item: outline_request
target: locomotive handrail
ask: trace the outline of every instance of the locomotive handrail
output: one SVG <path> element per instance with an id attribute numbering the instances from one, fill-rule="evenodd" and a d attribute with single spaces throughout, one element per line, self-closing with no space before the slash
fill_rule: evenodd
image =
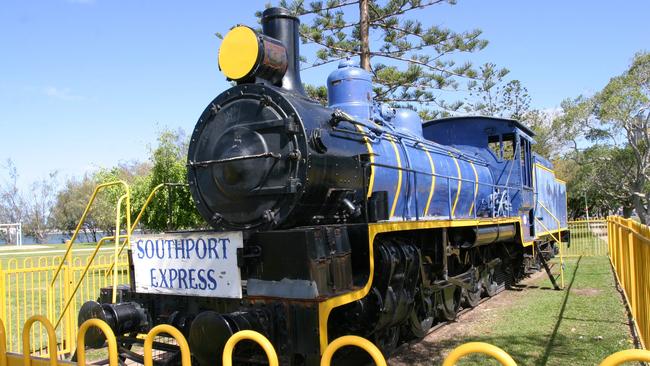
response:
<path id="1" fill-rule="evenodd" d="M 512 190 L 518 191 L 519 187 L 511 185 L 500 185 L 472 180 L 465 178 L 424 171 L 407 167 L 399 167 L 391 165 L 371 162 L 367 165 L 378 167 L 403 171 L 412 173 L 425 175 L 433 177 L 446 179 L 448 188 L 448 197 L 451 194 L 450 180 L 465 182 L 477 185 L 479 187 L 483 186 L 491 188 L 495 193 L 495 189 L 500 189 L 509 191 Z M 477 217 L 477 204 L 478 195 L 474 195 L 474 217 Z M 449 207 L 449 215 L 450 219 L 453 219 L 451 207 Z M 448 198 L 450 206 L 451 204 L 451 197 Z M 509 201 L 511 202 L 514 197 L 510 197 Z M 417 190 L 417 185 L 414 189 Z"/>
<path id="2" fill-rule="evenodd" d="M 50 282 L 50 286 L 54 286 L 56 280 L 65 261 L 69 260 L 69 256 L 73 243 L 74 243 L 91 207 L 94 202 L 99 191 L 105 188 L 118 185 L 122 185 L 125 191 L 126 199 L 126 215 L 127 227 L 130 227 L 130 187 L 125 181 L 119 180 L 100 184 L 96 186 L 88 202 L 73 234 L 70 240 L 67 242 L 68 244 L 62 260 L 57 267 Z M 119 216 L 117 216 L 118 220 Z M 119 233 L 118 229 L 117 233 Z"/>
<path id="3" fill-rule="evenodd" d="M 222 357 L 222 362 L 223 366 L 232 366 L 232 355 L 235 345 L 243 340 L 250 340 L 255 342 L 260 345 L 266 354 L 270 366 L 278 366 L 279 363 L 277 354 L 273 346 L 265 336 L 253 330 L 242 330 L 232 335 L 225 344 Z"/>
<path id="4" fill-rule="evenodd" d="M 113 261 L 116 262 L 118 261 L 118 256 L 120 240 L 123 235 L 120 234 L 120 228 L 121 208 L 123 199 L 128 198 L 127 195 L 122 195 L 118 200 L 116 207 L 116 216 L 115 225 L 116 227 L 114 237 L 114 256 Z M 116 303 L 117 297 L 117 289 L 118 283 L 117 271 L 113 271 L 112 303 Z M 130 219 L 131 218 L 127 219 L 126 234 L 124 235 L 125 241 L 128 246 L 130 235 L 129 229 L 130 227 Z M 127 213 L 126 211 L 127 217 L 130 217 L 130 207 L 127 206 Z M 83 279 L 83 277 L 79 281 L 79 285 Z"/>
<path id="5" fill-rule="evenodd" d="M 353 346 L 358 347 L 366 351 L 371 356 L 376 366 L 386 366 L 386 360 L 381 352 L 373 343 L 366 339 L 358 336 L 347 335 L 338 338 L 331 342 L 326 348 L 321 359 L 320 366 L 330 366 L 332 358 L 336 351 L 341 348 L 347 346 Z"/>
<path id="6" fill-rule="evenodd" d="M 115 230 L 114 236 L 105 237 L 100 239 L 95 247 L 94 254 L 90 260 L 88 260 L 84 273 L 79 279 L 72 293 L 68 293 L 69 289 L 68 284 L 72 282 L 69 278 L 65 278 L 66 282 L 64 296 L 66 303 L 57 319 L 54 327 L 57 329 L 62 322 L 64 317 L 69 316 L 69 322 L 73 321 L 69 309 L 72 302 L 84 279 L 90 265 L 100 247 L 108 240 L 114 240 L 115 244 L 114 253 L 118 253 L 120 241 L 123 238 L 127 244 L 130 240 L 130 234 L 129 229 L 131 224 L 130 189 L 129 185 L 123 180 L 118 180 L 100 184 L 96 186 L 86 206 L 79 222 L 72 237 L 67 243 L 67 248 L 53 275 L 48 287 L 46 296 L 49 319 L 54 319 L 56 309 L 54 305 L 55 285 L 64 264 L 71 267 L 71 253 L 72 247 L 85 220 L 99 192 L 106 188 L 114 186 L 123 186 L 124 192 L 119 198 L 116 205 Z M 123 202 L 125 202 L 125 218 L 127 231 L 124 235 L 120 234 L 121 212 L 121 207 Z M 115 270 L 113 273 L 113 291 L 112 302 L 115 302 L 117 298 L 117 288 L 118 274 Z M 67 334 L 68 338 L 72 339 L 72 334 Z M 114 261 L 119 260 L 115 256 Z"/>
<path id="7" fill-rule="evenodd" d="M 564 286 L 564 266 L 562 246 L 561 235 L 561 222 L 541 201 L 537 200 L 537 202 L 551 217 L 557 224 L 557 238 L 554 234 L 535 214 L 535 220 L 550 234 L 553 239 L 555 239 L 558 244 L 560 259 L 560 267 L 561 287 L 563 290 Z"/>
<path id="8" fill-rule="evenodd" d="M 206 167 L 210 165 L 216 164 L 220 164 L 239 161 L 263 158 L 273 158 L 277 160 L 281 159 L 282 155 L 278 153 L 270 152 L 241 156 L 227 158 L 214 160 L 196 161 L 198 162 L 192 161 L 188 162 L 187 165 L 189 167 Z"/>
<path id="9" fill-rule="evenodd" d="M 131 236 L 135 230 L 141 219 L 146 209 L 153 200 L 155 196 L 162 188 L 167 187 L 188 186 L 188 184 L 182 183 L 161 183 L 153 188 L 146 200 L 137 216 L 133 222 L 129 230 L 129 236 Z M 111 273 L 117 261 L 118 260 L 114 260 L 109 267 L 106 272 L 105 276 Z M 119 257 L 127 244 L 125 241 L 119 248 L 118 254 L 115 258 Z"/>
<path id="10" fill-rule="evenodd" d="M 116 238 L 113 236 L 108 236 L 106 237 L 102 237 L 98 242 L 93 252 L 87 260 L 87 263 L 82 272 L 80 279 L 77 283 L 70 296 L 66 300 L 66 302 L 62 310 L 60 315 L 55 323 L 54 327 L 57 328 L 66 313 L 74 298 L 77 292 L 81 285 L 83 279 L 87 273 L 96 255 L 101 247 L 105 241 L 113 240 Z"/>
<path id="11" fill-rule="evenodd" d="M 447 356 L 442 365 L 443 366 L 454 366 L 459 359 L 467 355 L 477 353 L 485 354 L 495 359 L 504 366 L 517 366 L 517 365 L 510 355 L 500 348 L 490 344 L 482 342 L 471 342 L 462 345 L 456 348 Z"/>

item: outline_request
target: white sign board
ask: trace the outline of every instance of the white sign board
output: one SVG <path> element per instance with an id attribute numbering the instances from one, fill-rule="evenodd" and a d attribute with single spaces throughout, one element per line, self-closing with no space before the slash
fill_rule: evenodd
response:
<path id="1" fill-rule="evenodd" d="M 187 295 L 209 297 L 242 298 L 241 275 L 240 270 L 237 264 L 237 248 L 243 248 L 243 238 L 241 232 L 194 232 L 188 233 L 134 235 L 131 239 L 132 258 L 134 266 L 135 287 L 137 292 L 159 294 Z"/>

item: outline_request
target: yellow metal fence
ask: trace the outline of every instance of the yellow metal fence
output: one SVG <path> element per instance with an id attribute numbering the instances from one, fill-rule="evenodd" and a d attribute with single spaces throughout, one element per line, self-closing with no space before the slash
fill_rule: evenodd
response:
<path id="1" fill-rule="evenodd" d="M 566 257 L 589 256 L 606 256 L 608 253 L 608 237 L 607 220 L 603 219 L 583 219 L 579 220 L 570 221 L 568 226 L 570 234 L 570 239 L 569 243 L 563 241 L 563 255 Z"/>
<path id="2" fill-rule="evenodd" d="M 62 274 L 57 277 L 53 286 L 50 285 L 54 274 L 61 261 L 61 257 L 29 257 L 22 259 L 10 258 L 0 268 L 0 315 L 6 324 L 6 349 L 10 352 L 18 352 L 21 345 L 21 332 L 26 321 L 34 314 L 44 314 L 53 325 L 60 321 L 55 328 L 58 352 L 65 355 L 75 350 L 77 326 L 77 314 L 82 303 L 98 297 L 100 288 L 112 285 L 112 274 L 108 271 L 113 262 L 113 255 L 99 254 L 88 268 L 86 276 L 82 278 L 82 274 L 86 266 L 88 258 L 84 256 L 74 256 L 72 260 L 61 267 Z M 47 345 L 47 332 L 42 323 L 36 323 L 31 336 L 32 353 L 43 348 Z M 128 262 L 125 255 L 120 257 L 117 268 L 117 275 L 120 283 L 129 284 Z M 79 283 L 79 290 L 73 294 L 73 290 Z"/>
<path id="3" fill-rule="evenodd" d="M 111 366 L 118 366 L 118 354 L 116 337 L 108 324 L 98 319 L 90 319 L 82 324 L 76 337 L 79 348 L 77 355 L 77 362 L 72 362 L 59 359 L 56 347 L 45 357 L 35 356 L 26 351 L 22 353 L 14 352 L 8 352 L 6 348 L 6 335 L 4 325 L 0 319 L 0 366 L 28 366 L 87 365 L 84 340 L 85 334 L 89 329 L 95 327 L 100 329 L 106 337 L 107 361 L 96 361 L 91 364 L 107 364 Z M 459 346 L 452 350 L 443 362 L 442 366 L 453 366 L 462 358 L 471 354 L 483 354 L 498 361 L 502 366 L 517 366 L 516 362 L 508 353 L 496 346 L 481 342 L 471 342 Z M 169 325 L 159 325 L 151 330 L 144 338 L 144 366 L 150 366 L 154 364 L 152 348 L 155 338 L 162 334 L 166 334 L 174 338 L 179 347 L 181 355 L 180 362 L 181 366 L 191 366 L 191 361 L 188 343 L 180 331 Z M 385 358 L 376 346 L 366 339 L 356 336 L 347 335 L 336 339 L 327 346 L 320 362 L 320 366 L 330 366 L 333 354 L 340 348 L 348 346 L 358 347 L 368 352 L 377 366 L 387 366 Z M 235 333 L 227 342 L 222 357 L 222 365 L 227 366 L 232 366 L 232 353 L 237 344 L 242 340 L 250 340 L 260 345 L 266 354 L 270 366 L 279 366 L 279 361 L 275 349 L 264 335 L 250 330 L 246 330 Z M 26 320 L 25 327 L 21 333 L 21 342 L 23 350 L 29 350 L 33 349 L 30 337 L 32 327 L 36 324 L 43 326 L 49 339 L 48 348 L 56 343 L 55 329 L 45 316 L 33 316 Z M 615 366 L 632 361 L 650 362 L 650 351 L 633 349 L 618 352 L 608 357 L 599 366 Z"/>
<path id="4" fill-rule="evenodd" d="M 650 227 L 643 225 L 636 221 L 619 217 L 611 217 L 607 219 L 608 227 L 610 259 L 614 268 L 618 281 L 624 292 L 634 320 L 634 324 L 644 348 L 650 345 Z"/>

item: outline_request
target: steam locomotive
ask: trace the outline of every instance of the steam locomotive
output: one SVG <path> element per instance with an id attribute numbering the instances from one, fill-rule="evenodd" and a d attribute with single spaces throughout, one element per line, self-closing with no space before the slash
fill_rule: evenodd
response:
<path id="1" fill-rule="evenodd" d="M 283 8 L 268 8 L 261 17 L 262 33 L 245 26 L 236 26 L 224 37 L 219 53 L 219 68 L 235 85 L 217 96 L 202 113 L 192 134 L 187 163 L 189 185 L 196 208 L 214 230 L 131 237 L 131 286 L 120 287 L 114 303 L 111 289 L 103 289 L 99 301 L 89 301 L 80 309 L 79 324 L 89 318 L 103 318 L 119 336 L 123 357 L 134 358 L 128 348 L 139 341 L 133 336 L 161 323 L 174 325 L 188 338 L 194 362 L 199 365 L 219 365 L 225 341 L 238 330 L 253 329 L 272 341 L 284 365 L 317 365 L 327 344 L 341 335 L 356 334 L 371 340 L 387 355 L 402 341 L 422 337 L 437 322 L 454 319 L 461 307 L 471 307 L 539 267 L 539 251 L 547 258 L 554 254 L 558 233 L 567 231 L 565 183 L 556 178 L 550 162 L 531 151 L 534 133 L 518 121 L 491 117 L 456 117 L 423 122 L 415 111 L 373 102 L 372 75 L 352 60 L 345 60 L 327 77 L 328 107 L 313 101 L 305 94 L 299 74 L 299 20 Z M 234 352 L 239 363 L 253 362 L 260 353 L 256 346 L 243 344 Z M 98 347 L 105 341 L 99 333 L 88 332 L 85 344 Z M 178 356 L 168 358 L 166 364 L 179 364 Z"/>

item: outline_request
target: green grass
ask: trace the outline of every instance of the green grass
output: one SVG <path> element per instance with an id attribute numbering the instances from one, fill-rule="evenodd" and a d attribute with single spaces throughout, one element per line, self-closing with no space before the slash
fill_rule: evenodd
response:
<path id="1" fill-rule="evenodd" d="M 602 223 L 591 223 L 588 227 L 587 223 L 581 223 L 571 224 L 569 226 L 571 233 L 570 245 L 568 248 L 565 243 L 563 246 L 564 255 L 574 256 L 603 255 L 607 255 L 608 250 L 608 246 L 606 238 L 607 233 L 606 226 Z"/>
<path id="2" fill-rule="evenodd" d="M 520 296 L 509 306 L 495 310 L 494 321 L 481 324 L 472 330 L 470 337 L 452 340 L 451 345 L 474 341 L 486 342 L 500 347 L 509 353 L 519 365 L 536 365 L 540 366 L 561 365 L 597 365 L 607 356 L 617 351 L 633 347 L 624 305 L 615 287 L 615 282 L 607 257 L 583 257 L 567 260 L 565 273 L 566 289 L 560 292 L 549 289 L 550 283 L 546 275 L 522 290 L 526 296 Z M 475 365 L 498 364 L 486 362 L 484 357 L 470 356 L 457 364 L 466 366 Z"/>
<path id="3" fill-rule="evenodd" d="M 23 268 L 25 260 L 32 259 L 32 263 L 37 264 L 38 258 L 41 257 L 47 258 L 50 263 L 54 259 L 62 257 L 66 248 L 65 244 L 44 244 L 45 248 L 33 249 L 28 245 L 12 250 L 4 250 L 0 251 L 0 264 L 3 269 L 7 269 L 11 263 L 12 268 Z M 80 258 L 85 262 L 86 258 L 93 252 L 87 249 L 94 249 L 96 243 L 79 243 L 73 245 L 73 253 L 75 258 Z M 109 253 L 113 247 L 113 243 L 105 243 L 99 253 Z M 83 249 L 83 251 L 76 251 L 79 249 Z M 56 250 L 56 253 L 50 253 Z"/>

